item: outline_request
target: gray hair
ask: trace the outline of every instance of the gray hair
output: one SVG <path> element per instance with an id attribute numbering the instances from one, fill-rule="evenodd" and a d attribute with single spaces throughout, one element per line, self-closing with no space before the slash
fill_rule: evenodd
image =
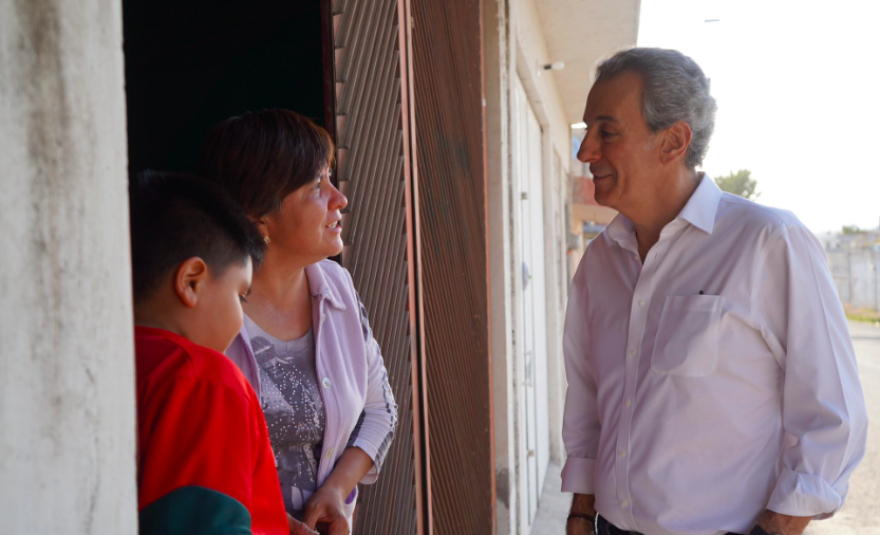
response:
<path id="1" fill-rule="evenodd" d="M 710 84 L 700 67 L 689 57 L 677 51 L 655 48 L 633 48 L 619 52 L 599 65 L 597 69 L 596 84 L 608 80 L 624 72 L 635 72 L 643 78 L 643 92 L 642 113 L 648 126 L 654 133 L 667 128 L 679 121 L 685 121 L 692 129 L 692 139 L 686 155 L 686 164 L 691 169 L 701 164 L 707 151 L 714 128 L 715 113 L 717 108 L 716 101 L 710 94 Z"/>

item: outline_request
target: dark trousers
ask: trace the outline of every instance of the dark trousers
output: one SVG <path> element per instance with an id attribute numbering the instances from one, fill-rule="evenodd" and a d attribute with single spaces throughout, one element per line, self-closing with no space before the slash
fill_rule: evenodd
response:
<path id="1" fill-rule="evenodd" d="M 599 535 L 642 535 L 641 533 L 623 530 L 613 525 L 600 515 L 597 517 L 596 528 L 596 533 Z M 738 535 L 731 532 L 727 535 Z"/>

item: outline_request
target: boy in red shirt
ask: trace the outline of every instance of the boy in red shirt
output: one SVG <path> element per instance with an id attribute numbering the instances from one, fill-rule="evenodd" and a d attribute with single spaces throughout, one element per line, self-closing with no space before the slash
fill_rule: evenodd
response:
<path id="1" fill-rule="evenodd" d="M 257 231 L 235 205 L 211 184 L 189 175 L 147 174 L 133 181 L 130 192 L 137 381 L 139 521 L 141 535 L 290 534 L 267 430 L 258 398 L 237 367 L 223 353 L 243 325 L 241 303 L 250 289 L 253 265 L 260 263 L 265 245 Z"/>

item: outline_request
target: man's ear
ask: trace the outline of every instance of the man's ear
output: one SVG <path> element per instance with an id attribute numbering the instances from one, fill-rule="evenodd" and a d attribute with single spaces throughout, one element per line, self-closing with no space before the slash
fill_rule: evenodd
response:
<path id="1" fill-rule="evenodd" d="M 173 281 L 173 285 L 175 293 L 185 306 L 192 308 L 197 304 L 200 294 L 209 275 L 208 268 L 204 260 L 198 257 L 191 257 L 180 264 L 175 273 Z"/>
<path id="2" fill-rule="evenodd" d="M 684 121 L 678 121 L 664 131 L 661 146 L 661 162 L 665 164 L 669 164 L 681 158 L 685 158 L 692 139 L 692 131 L 690 126 Z"/>

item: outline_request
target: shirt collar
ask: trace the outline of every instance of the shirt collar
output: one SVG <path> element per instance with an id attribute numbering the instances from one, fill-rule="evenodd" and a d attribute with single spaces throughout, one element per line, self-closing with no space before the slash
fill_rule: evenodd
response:
<path id="1" fill-rule="evenodd" d="M 313 297 L 320 297 L 326 300 L 332 306 L 343 311 L 347 308 L 342 298 L 336 285 L 332 283 L 320 262 L 305 267 L 306 275 L 309 283 L 310 291 Z"/>
<path id="2" fill-rule="evenodd" d="M 682 219 L 702 230 L 708 234 L 713 232 L 718 206 L 723 194 L 712 178 L 703 173 L 700 183 L 676 219 Z"/>
<path id="3" fill-rule="evenodd" d="M 618 242 L 621 242 L 634 235 L 635 231 L 634 224 L 625 216 L 621 213 L 617 213 L 619 214 L 607 225 L 606 230 L 610 238 Z"/>
<path id="4" fill-rule="evenodd" d="M 708 175 L 703 174 L 698 186 L 676 219 L 682 219 L 709 234 L 713 233 L 718 206 L 723 194 L 720 189 Z M 622 243 L 635 236 L 635 225 L 625 216 L 619 213 L 608 225 L 606 230 L 610 238 L 618 242 Z"/>

